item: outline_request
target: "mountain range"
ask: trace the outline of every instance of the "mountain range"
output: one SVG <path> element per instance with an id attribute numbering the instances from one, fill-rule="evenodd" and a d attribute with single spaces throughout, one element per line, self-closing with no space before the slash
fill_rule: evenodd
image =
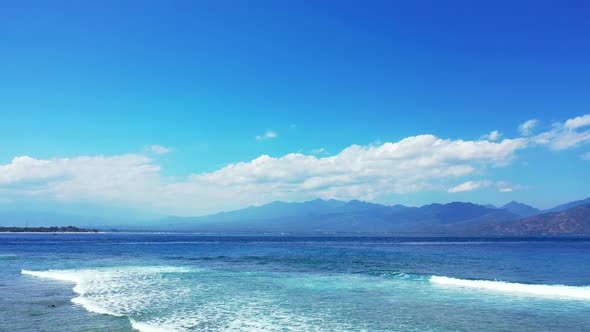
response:
<path id="1" fill-rule="evenodd" d="M 522 217 L 527 217 L 535 215 L 536 215 L 542 212 L 538 209 L 525 204 L 513 201 L 512 201 L 501 207 L 501 209 L 504 209 Z"/>
<path id="2" fill-rule="evenodd" d="M 393 233 L 466 234 L 571 234 L 587 233 L 584 225 L 590 223 L 590 213 L 585 210 L 569 211 L 590 201 L 589 197 L 588 199 L 568 203 L 545 211 L 514 201 L 500 207 L 463 202 L 455 202 L 444 204 L 431 204 L 420 207 L 409 207 L 401 205 L 390 206 L 353 200 L 348 202 L 336 200 L 316 200 L 298 203 L 275 202 L 265 205 L 200 217 L 169 217 L 159 223 L 169 229 L 203 232 L 259 232 L 282 233 L 376 233 L 389 234 Z M 559 230 L 548 224 L 559 224 Z M 554 211 L 561 211 L 557 216 Z"/>
<path id="3" fill-rule="evenodd" d="M 543 212 L 547 213 L 556 212 L 561 212 L 572 208 L 575 207 L 586 204 L 590 204 L 590 197 L 587 198 L 582 200 L 580 200 L 571 202 L 563 204 L 547 210 L 543 211 Z"/>
<path id="4" fill-rule="evenodd" d="M 590 234 L 590 204 L 584 204 L 569 208 L 560 212 L 550 212 L 533 216 L 516 221 L 499 223 L 492 223 L 480 226 L 477 233 L 504 234 L 527 235 L 552 234 Z"/>
<path id="5" fill-rule="evenodd" d="M 582 200 L 567 203 L 543 211 L 525 204 L 513 201 L 499 207 L 491 205 L 482 205 L 466 202 L 455 202 L 444 204 L 431 204 L 418 207 L 409 207 L 402 205 L 384 205 L 354 200 L 348 202 L 336 200 L 315 200 L 297 203 L 275 202 L 265 205 L 198 217 L 178 217 L 174 216 L 138 221 L 119 219 L 65 215 L 53 213 L 38 213 L 0 212 L 0 225 L 9 226 L 64 226 L 71 225 L 103 229 L 116 229 L 135 231 L 182 231 L 212 233 L 286 233 L 309 234 L 313 233 L 384 234 L 509 234 L 513 235 L 530 234 L 590 234 L 590 197 Z"/>

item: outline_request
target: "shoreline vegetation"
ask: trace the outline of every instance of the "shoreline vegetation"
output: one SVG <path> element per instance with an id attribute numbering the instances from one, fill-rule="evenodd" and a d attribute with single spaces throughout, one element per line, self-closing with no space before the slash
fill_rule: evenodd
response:
<path id="1" fill-rule="evenodd" d="M 15 233 L 97 233 L 100 232 L 96 229 L 87 229 L 75 227 L 73 226 L 57 227 L 0 227 L 0 233 L 4 232 Z"/>

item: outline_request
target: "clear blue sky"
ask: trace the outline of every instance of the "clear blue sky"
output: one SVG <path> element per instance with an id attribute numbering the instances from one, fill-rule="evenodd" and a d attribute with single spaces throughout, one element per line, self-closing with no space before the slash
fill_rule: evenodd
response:
<path id="1" fill-rule="evenodd" d="M 173 201 L 165 186 L 212 174 L 226 165 L 251 161 L 262 155 L 278 158 L 293 152 L 327 158 L 354 144 L 367 148 L 425 133 L 447 140 L 477 141 L 495 129 L 511 140 L 526 137 L 516 129 L 527 120 L 538 119 L 526 148 L 519 148 L 502 163 L 477 159 L 471 164 L 476 170 L 456 177 L 432 177 L 397 190 L 372 189 L 370 181 L 359 175 L 367 164 L 337 174 L 354 173 L 355 181 L 368 186 L 341 191 L 331 188 L 310 193 L 286 194 L 292 189 L 231 187 L 226 190 L 246 191 L 250 197 L 261 195 L 252 201 L 242 198 L 229 205 L 210 203 L 215 207 L 165 204 L 155 209 L 168 213 L 198 213 L 263 203 L 274 199 L 295 200 L 311 198 L 362 198 L 384 203 L 416 205 L 437 201 L 467 200 L 500 204 L 513 199 L 543 207 L 590 196 L 588 184 L 590 141 L 587 126 L 574 127 L 575 142 L 555 149 L 535 136 L 546 132 L 554 142 L 571 138 L 564 122 L 590 113 L 590 3 L 586 1 L 98 1 L 10 1 L 0 1 L 0 166 L 0 202 L 52 204 L 86 203 L 139 209 L 162 197 L 141 197 L 126 203 L 99 188 L 88 193 L 76 190 L 99 185 L 84 182 L 75 166 L 63 166 L 65 160 L 138 154 L 150 157 L 149 166 L 159 167 L 156 180 L 152 173 L 140 191 L 161 191 Z M 276 181 L 291 184 L 326 175 L 311 171 L 295 179 L 259 178 L 252 182 Z M 50 166 L 15 166 L 13 158 L 23 156 L 58 164 Z M 447 189 L 471 181 L 478 182 L 478 189 L 450 193 Z M 168 148 L 170 152 L 158 154 L 148 150 L 152 144 Z M 382 174 L 377 182 L 399 176 Z M 121 192 L 135 192 L 124 183 Z M 277 137 L 263 137 L 268 131 Z M 187 195 L 188 189 L 173 195 Z"/>

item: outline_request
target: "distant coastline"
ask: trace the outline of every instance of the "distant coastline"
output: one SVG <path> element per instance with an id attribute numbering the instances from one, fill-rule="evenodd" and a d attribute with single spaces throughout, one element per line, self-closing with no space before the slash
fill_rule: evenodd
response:
<path id="1" fill-rule="evenodd" d="M 0 233 L 98 233 L 98 230 L 94 229 L 88 229 L 80 228 L 72 226 L 66 226 L 64 227 L 0 227 Z"/>

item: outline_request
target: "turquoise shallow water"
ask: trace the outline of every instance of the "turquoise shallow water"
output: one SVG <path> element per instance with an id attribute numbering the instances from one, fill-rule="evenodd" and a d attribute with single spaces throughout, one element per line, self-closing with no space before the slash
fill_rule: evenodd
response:
<path id="1" fill-rule="evenodd" d="M 403 238 L 228 236 L 146 234 L 0 234 L 0 331 L 376 331 L 590 331 L 590 274 L 590 238 L 479 238 L 411 237 Z"/>

